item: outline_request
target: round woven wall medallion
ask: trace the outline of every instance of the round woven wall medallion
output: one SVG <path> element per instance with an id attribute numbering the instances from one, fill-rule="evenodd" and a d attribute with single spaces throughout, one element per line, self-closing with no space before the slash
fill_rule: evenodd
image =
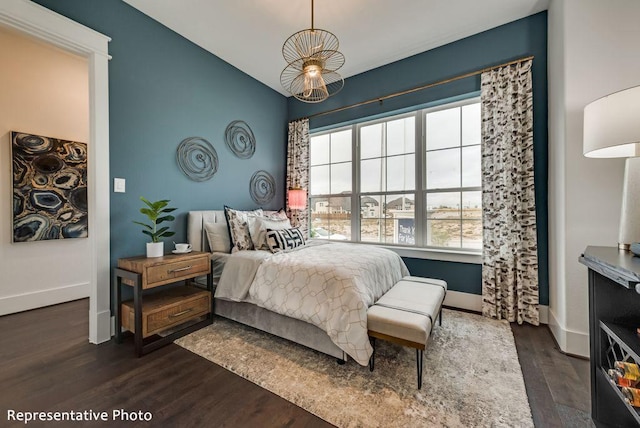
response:
<path id="1" fill-rule="evenodd" d="M 225 141 L 232 153 L 242 159 L 247 159 L 252 157 L 255 151 L 255 146 L 256 144 L 255 137 L 251 129 L 245 121 L 237 120 L 230 123 L 225 130 Z"/>
<path id="2" fill-rule="evenodd" d="M 211 144 L 203 138 L 199 137 L 191 137 L 182 141 L 178 146 L 176 156 L 177 162 L 182 171 L 193 181 L 202 182 L 210 179 L 217 172 L 218 166 L 218 158 L 217 153 Z"/>
<path id="3" fill-rule="evenodd" d="M 250 182 L 250 194 L 252 199 L 259 204 L 265 204 L 269 202 L 274 198 L 276 190 L 276 186 L 274 178 L 267 172 L 263 170 L 259 170 L 252 175 Z"/>

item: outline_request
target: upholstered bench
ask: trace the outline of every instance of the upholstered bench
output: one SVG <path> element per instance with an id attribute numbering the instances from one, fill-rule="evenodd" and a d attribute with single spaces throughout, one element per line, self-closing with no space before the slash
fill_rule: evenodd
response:
<path id="1" fill-rule="evenodd" d="M 368 333 L 372 340 L 374 352 L 370 360 L 370 371 L 374 370 L 375 346 L 376 338 L 415 348 L 416 350 L 418 381 L 418 389 L 421 388 L 422 381 L 423 353 L 425 349 L 434 324 L 434 319 L 439 316 L 440 326 L 442 322 L 441 308 L 447 289 L 447 283 L 441 280 L 410 276 L 406 276 L 397 283 L 378 300 L 374 305 L 369 308 L 367 313 Z"/>

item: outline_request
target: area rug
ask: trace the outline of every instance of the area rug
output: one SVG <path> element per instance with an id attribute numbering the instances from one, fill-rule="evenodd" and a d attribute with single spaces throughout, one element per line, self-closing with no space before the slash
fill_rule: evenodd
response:
<path id="1" fill-rule="evenodd" d="M 181 346 L 249 380 L 339 427 L 533 427 L 533 422 L 513 337 L 508 323 L 457 311 L 443 310 L 443 326 L 435 327 L 425 354 L 422 390 L 417 390 L 415 350 L 377 340 L 375 367 L 373 372 L 351 360 L 339 366 L 335 359 L 291 342 L 219 317 L 211 325 L 175 341 Z"/>

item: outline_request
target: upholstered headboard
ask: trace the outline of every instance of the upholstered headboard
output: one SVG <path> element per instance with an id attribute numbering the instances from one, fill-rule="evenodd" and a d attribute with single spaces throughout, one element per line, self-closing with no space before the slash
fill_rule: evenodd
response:
<path id="1" fill-rule="evenodd" d="M 207 211 L 189 211 L 188 215 L 187 230 L 187 237 L 188 241 L 192 246 L 193 250 L 210 252 L 208 241 L 206 238 L 205 231 L 203 225 L 205 222 L 218 223 L 226 223 L 226 220 L 224 210 L 211 210 Z"/>

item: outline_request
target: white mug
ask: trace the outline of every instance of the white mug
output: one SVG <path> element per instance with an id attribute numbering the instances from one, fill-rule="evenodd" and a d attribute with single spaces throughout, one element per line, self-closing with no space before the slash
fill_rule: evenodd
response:
<path id="1" fill-rule="evenodd" d="M 180 244 L 175 244 L 175 248 L 177 252 L 186 252 L 191 250 L 191 245 L 186 243 L 178 243 Z"/>

